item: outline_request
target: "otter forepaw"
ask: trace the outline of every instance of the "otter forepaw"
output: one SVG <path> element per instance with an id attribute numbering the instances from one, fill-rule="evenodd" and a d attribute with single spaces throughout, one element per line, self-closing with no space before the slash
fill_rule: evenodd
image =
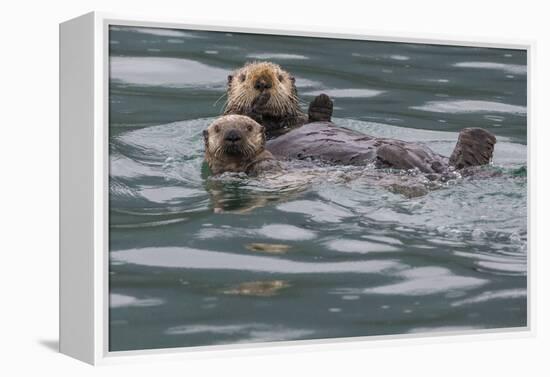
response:
<path id="1" fill-rule="evenodd" d="M 333 110 L 333 103 L 329 96 L 325 94 L 320 94 L 310 103 L 308 113 L 309 118 L 309 122 L 316 122 L 321 121 L 330 122 Z"/>
<path id="2" fill-rule="evenodd" d="M 260 115 L 263 111 L 265 106 L 270 99 L 270 94 L 266 92 L 263 92 L 254 99 L 252 103 L 252 111 L 255 113 L 260 113 Z"/>
<path id="3" fill-rule="evenodd" d="M 253 100 L 249 111 L 243 114 L 249 116 L 257 122 L 261 124 L 263 121 L 263 114 L 265 110 L 265 106 L 270 98 L 270 93 L 262 93 Z"/>

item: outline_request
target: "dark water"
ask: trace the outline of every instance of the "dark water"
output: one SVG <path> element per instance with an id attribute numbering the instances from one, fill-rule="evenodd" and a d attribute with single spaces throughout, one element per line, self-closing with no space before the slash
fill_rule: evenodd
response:
<path id="1" fill-rule="evenodd" d="M 111 29 L 110 144 L 110 350 L 124 350 L 253 342 L 526 326 L 527 297 L 526 52 L 511 50 L 336 40 L 120 27 Z M 458 176 L 425 196 L 410 199 L 373 184 L 372 169 L 364 168 L 289 165 L 289 175 L 254 179 L 238 176 L 210 178 L 203 164 L 201 131 L 222 111 L 226 75 L 249 60 L 273 60 L 295 75 L 304 106 L 320 91 L 334 98 L 336 123 L 372 134 L 422 142 L 441 154 L 450 155 L 460 129 L 469 126 L 486 127 L 498 137 L 493 166 L 484 170 L 497 176 L 475 180 Z M 391 179 L 423 182 L 422 177 L 411 173 L 393 174 Z M 221 205 L 226 212 L 214 214 L 213 207 Z"/>

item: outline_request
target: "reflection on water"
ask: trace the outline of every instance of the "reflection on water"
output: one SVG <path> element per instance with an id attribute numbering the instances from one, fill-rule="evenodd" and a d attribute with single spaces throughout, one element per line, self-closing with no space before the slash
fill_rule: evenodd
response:
<path id="1" fill-rule="evenodd" d="M 526 58 L 525 51 L 284 37 L 115 26 L 110 33 L 110 350 L 119 350 L 391 334 L 441 332 L 525 326 L 527 297 Z M 297 85 L 305 106 L 317 93 L 328 93 L 335 101 L 335 123 L 370 134 L 424 143 L 438 153 L 450 155 L 461 127 L 482 126 L 498 135 L 493 165 L 480 170 L 477 178 L 456 175 L 443 182 L 431 182 L 416 172 L 377 172 L 371 167 L 321 166 L 306 162 L 286 162 L 284 173 L 253 179 L 235 173 L 210 178 L 203 162 L 202 130 L 223 110 L 226 75 L 252 59 L 276 61 L 297 76 Z M 389 190 L 387 182 L 405 187 L 422 186 L 428 194 L 410 198 L 403 191 Z"/>
<path id="2" fill-rule="evenodd" d="M 351 273 L 364 273 L 379 272 L 393 268 L 401 267 L 398 263 L 391 261 L 322 262 L 303 262 L 271 257 L 243 255 L 198 249 L 161 247 L 157 248 L 147 248 L 124 250 L 111 253 L 111 259 L 115 262 L 123 262 L 129 264 L 157 267 L 216 270 L 227 270 L 291 274 L 340 273 L 344 272 Z"/>
<path id="3" fill-rule="evenodd" d="M 526 114 L 526 108 L 522 106 L 513 105 L 496 102 L 482 101 L 461 100 L 459 101 L 431 101 L 426 103 L 425 105 L 412 107 L 412 109 L 442 113 L 477 113 L 481 112 L 486 113 L 501 113 L 522 114 Z"/>
<path id="4" fill-rule="evenodd" d="M 510 64 L 499 63 L 491 62 L 460 62 L 453 65 L 456 67 L 479 68 L 484 69 L 488 69 L 501 70 L 508 73 L 518 74 L 523 75 L 527 75 L 527 69 L 526 65 Z"/>
<path id="5" fill-rule="evenodd" d="M 209 84 L 217 84 L 218 89 L 223 86 L 230 71 L 211 67 L 207 65 L 186 59 L 143 57 L 139 58 L 133 57 L 114 57 L 110 59 L 110 80 L 139 85 L 177 87 L 186 87 L 201 86 L 205 87 Z"/>

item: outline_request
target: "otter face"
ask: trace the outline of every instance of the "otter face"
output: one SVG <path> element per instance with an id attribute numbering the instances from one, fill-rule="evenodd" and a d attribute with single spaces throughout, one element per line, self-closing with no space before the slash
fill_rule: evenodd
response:
<path id="1" fill-rule="evenodd" d="M 267 62 L 256 62 L 247 64 L 228 77 L 228 101 L 225 113 L 241 113 L 245 114 L 250 112 L 254 102 L 260 95 L 269 99 L 262 106 L 261 112 L 264 114 L 279 117 L 291 114 L 295 114 L 299 109 L 295 79 L 278 65 Z"/>
<path id="2" fill-rule="evenodd" d="M 265 128 L 249 117 L 240 115 L 228 115 L 220 118 L 213 122 L 203 133 L 205 145 L 206 153 L 208 157 L 218 160 L 249 160 L 264 150 L 265 146 Z"/>

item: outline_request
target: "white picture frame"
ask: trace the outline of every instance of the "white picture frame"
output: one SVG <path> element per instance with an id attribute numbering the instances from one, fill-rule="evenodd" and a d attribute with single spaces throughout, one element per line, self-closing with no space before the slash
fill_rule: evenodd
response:
<path id="1" fill-rule="evenodd" d="M 532 147 L 531 95 L 533 41 L 466 40 L 446 37 L 440 39 L 407 33 L 407 35 L 365 34 L 361 31 L 339 30 L 325 31 L 318 28 L 296 29 L 282 28 L 275 25 L 266 26 L 218 23 L 199 25 L 180 20 L 148 18 L 94 12 L 60 23 L 60 352 L 91 364 L 117 363 L 122 361 L 220 356 L 238 353 L 292 352 L 297 347 L 309 349 L 336 349 L 344 347 L 370 347 L 388 343 L 433 342 L 533 336 L 532 284 L 533 280 L 531 237 L 528 238 L 528 318 L 526 327 L 494 330 L 479 330 L 423 335 L 393 335 L 237 345 L 209 346 L 133 351 L 108 352 L 108 235 L 108 29 L 110 25 L 171 28 L 176 29 L 239 32 L 379 41 L 384 41 L 518 49 L 527 50 L 528 72 L 528 117 L 528 145 Z M 531 211 L 531 172 L 528 168 L 529 220 Z M 532 148 L 529 148 L 528 165 L 532 155 Z"/>

